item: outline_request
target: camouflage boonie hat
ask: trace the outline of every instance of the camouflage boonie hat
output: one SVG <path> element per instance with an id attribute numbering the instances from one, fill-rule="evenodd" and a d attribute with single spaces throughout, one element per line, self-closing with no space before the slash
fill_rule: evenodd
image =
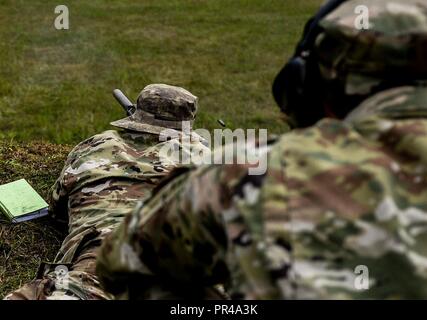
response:
<path id="1" fill-rule="evenodd" d="M 155 134 L 159 134 L 166 129 L 172 129 L 181 130 L 184 121 L 189 123 L 192 128 L 198 107 L 198 98 L 183 88 L 164 84 L 152 84 L 145 87 L 138 96 L 136 108 L 135 112 L 130 116 L 123 119 L 111 122 L 111 125 L 130 130 Z"/>
<path id="2" fill-rule="evenodd" d="M 322 77 L 328 80 L 340 80 L 345 86 L 345 93 L 349 95 L 366 95 L 371 93 L 373 88 L 385 80 L 398 82 L 427 79 L 427 0 L 350 0 L 345 2 L 322 20 L 320 24 L 324 30 L 316 40 L 315 50 L 318 59 Z M 369 20 L 364 20 L 363 13 L 367 13 Z"/>

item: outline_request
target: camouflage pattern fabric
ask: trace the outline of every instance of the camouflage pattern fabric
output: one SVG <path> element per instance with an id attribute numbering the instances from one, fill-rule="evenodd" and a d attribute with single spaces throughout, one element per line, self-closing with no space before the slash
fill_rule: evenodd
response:
<path id="1" fill-rule="evenodd" d="M 150 289 L 146 282 L 133 280 L 156 276 L 179 287 L 197 289 L 223 283 L 232 298 L 336 299 L 359 298 L 427 298 L 427 87 L 400 87 L 380 93 L 365 101 L 344 121 L 325 119 L 310 128 L 297 130 L 281 136 L 270 148 L 268 155 L 268 172 L 262 176 L 250 176 L 246 165 L 204 166 L 190 169 L 159 189 L 150 200 L 140 204 L 104 242 L 98 258 L 97 273 L 106 290 L 118 297 L 126 298 L 145 297 Z M 361 290 L 356 284 L 358 267 L 366 267 L 369 272 L 369 289 Z"/>
<path id="2" fill-rule="evenodd" d="M 71 151 L 63 170 L 53 188 L 51 209 L 56 219 L 68 221 L 69 231 L 53 264 L 46 264 L 40 270 L 38 279 L 7 296 L 6 299 L 108 299 L 113 297 L 102 290 L 95 274 L 95 263 L 98 250 L 102 239 L 113 230 L 134 207 L 138 201 L 147 197 L 158 182 L 178 164 L 164 156 L 159 157 L 159 152 L 166 143 L 185 150 L 206 149 L 200 142 L 180 137 L 167 142 L 159 143 L 159 136 L 145 133 L 106 131 L 82 142 Z"/>

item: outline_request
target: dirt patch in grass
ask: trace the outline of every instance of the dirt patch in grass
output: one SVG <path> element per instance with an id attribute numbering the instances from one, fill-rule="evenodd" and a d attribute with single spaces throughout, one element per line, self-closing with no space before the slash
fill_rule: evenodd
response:
<path id="1" fill-rule="evenodd" d="M 66 228 L 56 223 L 49 218 L 44 218 L 18 224 L 12 224 L 8 222 L 0 215 L 0 298 L 4 297 L 8 292 L 18 288 L 26 282 L 32 280 L 35 276 L 40 262 L 53 260 L 65 234 Z M 19 179 L 24 178 L 46 199 L 51 187 L 61 171 L 65 159 L 72 147 L 68 146 L 37 142 L 24 144 L 11 142 L 0 142 L 0 185 Z"/>

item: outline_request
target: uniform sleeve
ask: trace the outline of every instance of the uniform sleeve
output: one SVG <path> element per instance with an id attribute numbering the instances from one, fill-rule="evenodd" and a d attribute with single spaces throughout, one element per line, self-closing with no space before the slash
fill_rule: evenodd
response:
<path id="1" fill-rule="evenodd" d="M 105 240 L 98 257 L 97 272 L 106 290 L 116 294 L 128 286 L 134 275 L 151 279 L 155 278 L 162 282 L 174 283 L 183 288 L 205 287 L 226 283 L 230 275 L 226 261 L 227 250 L 230 244 L 229 232 L 239 234 L 239 223 L 226 224 L 224 220 L 227 215 L 233 216 L 232 198 L 236 191 L 236 187 L 247 174 L 247 168 L 242 165 L 230 165 L 228 166 L 205 166 L 182 173 L 163 184 L 148 202 L 139 204 L 132 215 L 127 216 L 118 229 Z M 150 289 L 143 284 L 137 289 L 141 292 Z"/>

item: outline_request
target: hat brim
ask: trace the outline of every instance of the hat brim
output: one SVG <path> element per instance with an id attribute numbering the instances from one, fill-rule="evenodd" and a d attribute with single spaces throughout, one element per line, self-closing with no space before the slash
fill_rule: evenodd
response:
<path id="1" fill-rule="evenodd" d="M 162 127 L 139 122 L 137 122 L 129 117 L 122 119 L 109 123 L 113 126 L 129 130 L 140 132 L 149 133 L 153 134 L 160 135 L 161 132 L 165 130 L 171 130 L 170 128 Z"/>

